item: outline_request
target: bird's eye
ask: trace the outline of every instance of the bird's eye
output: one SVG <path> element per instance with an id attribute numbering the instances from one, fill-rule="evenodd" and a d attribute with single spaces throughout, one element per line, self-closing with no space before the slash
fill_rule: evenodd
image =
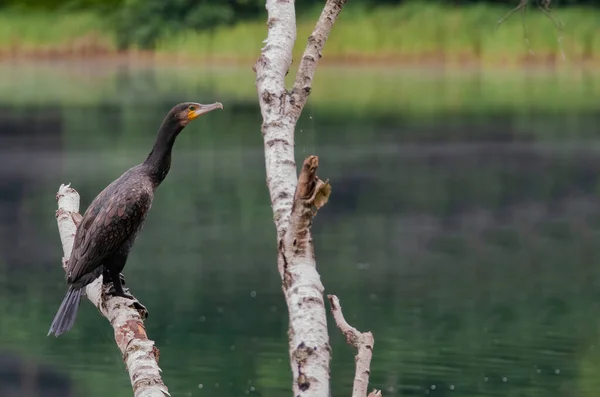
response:
<path id="1" fill-rule="evenodd" d="M 191 105 L 190 105 L 188 109 L 191 111 L 194 111 L 195 110 L 195 106 Z"/>

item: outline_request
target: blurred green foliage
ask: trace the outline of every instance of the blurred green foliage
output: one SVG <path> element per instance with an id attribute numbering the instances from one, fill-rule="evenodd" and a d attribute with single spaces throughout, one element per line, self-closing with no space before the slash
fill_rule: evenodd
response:
<path id="1" fill-rule="evenodd" d="M 145 49 L 154 48 L 156 41 L 160 38 L 181 30 L 209 30 L 219 26 L 232 23 L 235 19 L 235 8 L 229 3 L 218 3 L 208 0 L 176 0 L 167 2 L 158 0 L 125 0 L 116 18 L 117 32 L 117 46 L 121 49 L 127 48 L 134 44 Z"/>
<path id="2" fill-rule="evenodd" d="M 25 8 L 40 10 L 80 10 L 109 12 L 117 34 L 117 45 L 121 50 L 133 46 L 144 49 L 153 49 L 160 40 L 182 31 L 212 31 L 217 27 L 265 16 L 265 0 L 232 0 L 216 2 L 209 0 L 174 0 L 170 1 L 156 0 L 0 0 L 0 7 Z M 398 5 L 406 3 L 425 4 L 437 3 L 448 5 L 448 1 L 396 0 L 356 0 L 351 3 L 354 8 L 368 8 L 384 5 Z M 322 6 L 324 0 L 305 0 L 296 4 L 298 14 L 310 12 Z M 450 3 L 457 6 L 471 4 L 499 4 L 506 5 L 506 0 L 456 0 Z M 585 0 L 563 0 L 560 4 L 561 8 L 568 5 L 597 5 L 599 1 Z M 515 6 L 519 0 L 514 0 Z"/>

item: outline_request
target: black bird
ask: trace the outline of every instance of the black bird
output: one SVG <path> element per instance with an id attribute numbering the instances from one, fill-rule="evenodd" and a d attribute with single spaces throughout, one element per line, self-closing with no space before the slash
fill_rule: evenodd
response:
<path id="1" fill-rule="evenodd" d="M 51 325 L 48 335 L 54 333 L 57 337 L 73 327 L 81 298 L 86 286 L 102 275 L 104 284 L 112 282 L 113 286 L 110 291 L 111 295 L 134 299 L 123 288 L 124 279 L 121 273 L 126 263 L 128 255 L 151 207 L 154 192 L 165 178 L 170 169 L 172 148 L 177 136 L 189 122 L 200 116 L 216 109 L 223 109 L 222 104 L 218 102 L 206 105 L 197 103 L 188 102 L 175 105 L 166 116 L 160 128 L 152 150 L 144 162 L 130 169 L 109 185 L 94 199 L 85 212 L 77 229 L 72 252 L 67 264 L 67 281 L 69 288 Z"/>

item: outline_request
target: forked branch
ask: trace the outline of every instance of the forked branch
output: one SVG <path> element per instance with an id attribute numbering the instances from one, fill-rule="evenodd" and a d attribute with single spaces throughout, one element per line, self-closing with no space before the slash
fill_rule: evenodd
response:
<path id="1" fill-rule="evenodd" d="M 148 339 L 142 319 L 148 313 L 140 313 L 134 306 L 135 301 L 106 294 L 103 287 L 102 276 L 86 287 L 86 294 L 89 300 L 109 322 L 114 330 L 116 344 L 121 352 L 129 374 L 135 397 L 160 397 L 171 396 L 161 378 L 158 363 L 159 351 L 155 346 L 153 341 Z M 77 191 L 68 185 L 61 185 L 56 196 L 58 207 L 56 217 L 64 254 L 62 268 L 70 257 L 77 227 L 81 219 L 79 208 L 80 197 Z"/>
<path id="2" fill-rule="evenodd" d="M 367 396 L 367 392 L 370 373 L 370 364 L 372 357 L 374 343 L 374 339 L 371 332 L 362 333 L 352 326 L 346 321 L 342 311 L 341 305 L 337 296 L 333 295 L 328 295 L 332 313 L 337 326 L 344 335 L 347 343 L 357 349 L 357 353 L 355 357 L 355 374 L 352 397 L 363 397 Z M 381 391 L 374 389 L 367 397 L 381 397 Z"/>
<path id="3" fill-rule="evenodd" d="M 558 42 L 562 58 L 565 59 L 564 51 L 562 46 L 562 42 L 564 27 L 562 22 L 554 17 L 551 7 L 551 0 L 537 0 L 537 5 L 538 7 L 548 19 L 550 19 L 555 26 L 558 32 L 557 42 Z M 496 30 L 509 18 L 516 12 L 521 12 L 523 29 L 524 40 L 530 53 L 533 54 L 527 32 L 526 22 L 525 21 L 527 8 L 530 4 L 531 0 L 520 0 L 518 5 L 509 12 L 497 22 L 495 29 Z"/>
<path id="4" fill-rule="evenodd" d="M 329 382 L 331 351 L 327 329 L 326 311 L 323 293 L 324 289 L 317 269 L 311 232 L 312 220 L 319 208 L 327 203 L 331 190 L 329 183 L 319 179 L 316 173 L 319 165 L 318 156 L 309 156 L 305 160 L 298 178 L 294 154 L 294 130 L 311 90 L 312 81 L 325 44 L 335 22 L 347 0 L 327 0 L 322 13 L 309 39 L 297 72 L 292 91 L 286 90 L 284 79 L 292 63 L 292 52 L 296 35 L 296 27 L 294 1 L 266 0 L 268 15 L 268 34 L 260 56 L 255 65 L 257 93 L 263 119 L 262 128 L 264 143 L 267 181 L 277 233 L 278 265 L 289 316 L 289 343 L 290 363 L 293 376 L 293 393 L 295 397 L 327 397 L 331 395 Z"/>
<path id="5" fill-rule="evenodd" d="M 562 32 L 563 28 L 563 24 L 558 20 L 556 20 L 552 14 L 551 4 L 551 0 L 538 0 L 537 3 L 538 8 L 552 21 L 558 30 Z M 512 15 L 516 12 L 521 11 L 523 14 L 523 18 L 526 10 L 529 5 L 531 0 L 520 0 L 518 5 L 510 11 L 502 18 L 497 22 L 496 29 Z"/>

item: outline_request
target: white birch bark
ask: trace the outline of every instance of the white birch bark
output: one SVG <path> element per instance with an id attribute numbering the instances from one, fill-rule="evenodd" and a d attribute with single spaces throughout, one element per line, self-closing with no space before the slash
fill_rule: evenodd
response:
<path id="1" fill-rule="evenodd" d="M 310 228 L 315 209 L 325 204 L 331 190 L 328 183 L 320 181 L 316 175 L 319 159 L 314 155 L 306 159 L 299 179 L 297 181 L 294 154 L 294 129 L 311 89 L 312 78 L 327 38 L 346 0 L 328 0 L 312 34 L 309 38 L 292 91 L 286 91 L 284 79 L 292 63 L 292 51 L 296 37 L 296 26 L 294 0 L 266 0 L 268 34 L 260 57 L 255 65 L 257 93 L 263 119 L 262 128 L 264 143 L 267 180 L 277 233 L 278 251 L 278 265 L 289 314 L 289 341 L 290 363 L 293 375 L 293 394 L 297 396 L 330 397 L 330 371 L 331 349 L 329 342 L 323 293 L 324 288 L 317 270 Z"/>
<path id="2" fill-rule="evenodd" d="M 161 378 L 158 363 L 159 352 L 153 341 L 148 339 L 141 315 L 133 305 L 131 300 L 120 297 L 109 296 L 104 294 L 102 283 L 102 276 L 86 287 L 86 295 L 90 301 L 110 323 L 114 330 L 116 344 L 121 352 L 129 374 L 135 397 L 160 397 L 171 396 Z M 70 256 L 77 227 L 82 217 L 79 213 L 79 205 L 80 197 L 77 191 L 68 185 L 61 185 L 57 194 L 58 209 L 56 213 L 57 222 L 64 254 L 63 261 L 63 269 Z"/>

